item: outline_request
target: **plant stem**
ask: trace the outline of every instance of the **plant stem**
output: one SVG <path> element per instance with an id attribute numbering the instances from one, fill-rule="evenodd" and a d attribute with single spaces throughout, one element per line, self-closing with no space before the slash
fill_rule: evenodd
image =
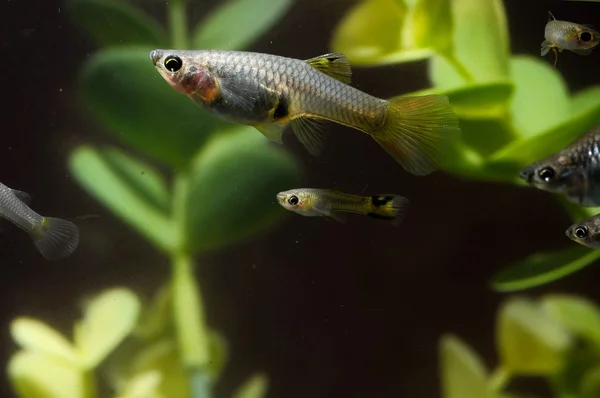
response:
<path id="1" fill-rule="evenodd" d="M 455 56 L 452 52 L 448 52 L 441 54 L 454 68 L 459 75 L 468 83 L 474 82 L 474 77 L 469 71 Z"/>
<path id="2" fill-rule="evenodd" d="M 82 375 L 83 379 L 83 397 L 88 398 L 96 398 L 97 394 L 93 369 L 91 370 L 84 370 Z"/>
<path id="3" fill-rule="evenodd" d="M 175 324 L 180 354 L 185 367 L 195 370 L 204 368 L 209 362 L 208 338 L 204 320 L 204 311 L 198 286 L 196 282 L 193 270 L 193 261 L 190 256 L 183 254 L 175 254 L 172 258 L 173 274 L 172 279 L 174 320 Z"/>
<path id="4" fill-rule="evenodd" d="M 210 381 L 205 374 L 206 367 L 210 362 L 210 356 L 208 330 L 205 323 L 204 308 L 199 288 L 194 273 L 194 260 L 187 248 L 186 230 L 187 216 L 188 180 L 185 174 L 180 173 L 176 177 L 173 192 L 173 220 L 178 236 L 176 237 L 178 244 L 171 256 L 172 270 L 172 296 L 173 314 L 179 351 L 183 365 L 189 371 L 191 396 L 199 398 L 209 398 L 211 394 Z"/>
<path id="5" fill-rule="evenodd" d="M 186 14 L 186 0 L 168 0 L 169 28 L 170 26 L 172 45 L 174 49 L 184 49 L 188 48 L 188 38 Z"/>
<path id="6" fill-rule="evenodd" d="M 492 391 L 496 393 L 500 392 L 504 389 L 506 385 L 510 380 L 510 373 L 506 369 L 502 367 L 498 367 L 492 374 L 489 380 L 489 384 Z"/>

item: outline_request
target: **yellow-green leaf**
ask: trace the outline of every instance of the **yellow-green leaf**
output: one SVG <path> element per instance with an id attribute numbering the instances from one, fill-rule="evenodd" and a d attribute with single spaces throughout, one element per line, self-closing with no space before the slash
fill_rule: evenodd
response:
<path id="1" fill-rule="evenodd" d="M 123 389 L 115 398 L 168 398 L 162 394 L 157 390 L 162 380 L 161 373 L 157 371 L 152 370 L 134 376 L 127 382 Z"/>
<path id="2" fill-rule="evenodd" d="M 379 65 L 419 60 L 429 57 L 432 53 L 430 48 L 420 48 L 414 44 L 414 38 L 403 38 L 404 26 L 408 13 L 408 8 L 402 1 L 392 0 L 362 0 L 354 6 L 336 28 L 333 37 L 331 46 L 334 51 L 344 53 L 353 65 Z"/>
<path id="3" fill-rule="evenodd" d="M 598 398 L 600 395 L 600 366 L 597 366 L 587 370 L 583 376 L 580 383 L 580 390 L 582 398 Z"/>
<path id="4" fill-rule="evenodd" d="M 84 387 L 83 373 L 73 365 L 65 361 L 44 353 L 23 351 L 14 355 L 10 360 L 8 366 L 8 375 L 13 389 L 20 398 L 84 398 Z"/>
<path id="5" fill-rule="evenodd" d="M 540 305 L 527 299 L 516 297 L 508 300 L 502 307 L 499 313 L 497 336 L 498 351 L 501 358 L 502 367 L 511 373 L 518 373 L 528 375 L 553 375 L 561 369 L 565 361 L 565 354 L 571 343 L 571 337 L 560 323 L 541 310 Z"/>
<path id="6" fill-rule="evenodd" d="M 431 58 L 430 78 L 436 87 L 441 88 L 458 87 L 466 83 L 498 81 L 505 81 L 508 77 L 508 62 L 510 53 L 509 38 L 505 12 L 502 0 L 452 0 L 453 38 L 453 47 L 454 51 L 443 55 L 437 55 Z"/>
<path id="7" fill-rule="evenodd" d="M 467 345 L 455 336 L 450 335 L 446 335 L 441 338 L 439 349 L 441 367 L 442 397 L 447 398 L 485 398 L 490 397 L 490 393 L 487 381 L 487 372 L 481 360 L 475 352 Z"/>
<path id="8" fill-rule="evenodd" d="M 11 334 L 16 343 L 17 343 L 26 350 L 50 355 L 76 364 L 78 360 L 77 355 L 69 341 L 57 331 L 41 321 L 27 317 L 19 317 L 11 322 Z"/>
<path id="9" fill-rule="evenodd" d="M 265 396 L 268 388 L 268 380 L 265 374 L 256 374 L 247 381 L 233 394 L 233 398 L 261 398 Z"/>
<path id="10" fill-rule="evenodd" d="M 526 137 L 536 135 L 564 122 L 570 117 L 571 106 L 568 89 L 562 77 L 556 69 L 539 59 L 528 56 L 513 56 L 510 63 L 510 75 L 514 82 L 515 90 L 511 103 L 511 109 L 512 119 L 516 130 Z"/>
<path id="11" fill-rule="evenodd" d="M 128 289 L 116 288 L 105 291 L 93 299 L 87 304 L 83 320 L 75 325 L 75 344 L 80 356 L 83 365 L 90 369 L 95 367 L 104 360 L 107 355 L 120 344 L 125 337 L 132 331 L 138 319 L 140 308 L 139 299 Z"/>
<path id="12" fill-rule="evenodd" d="M 569 330 L 574 334 L 591 341 L 600 349 L 600 312 L 597 306 L 590 301 L 579 297 L 560 294 L 546 295 L 542 300 L 542 307 L 548 314 L 556 319 Z"/>

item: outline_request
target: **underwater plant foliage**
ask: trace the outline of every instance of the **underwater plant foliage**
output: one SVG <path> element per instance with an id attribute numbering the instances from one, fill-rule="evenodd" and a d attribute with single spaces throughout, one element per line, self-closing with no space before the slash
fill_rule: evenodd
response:
<path id="1" fill-rule="evenodd" d="M 496 346 L 499 362 L 493 371 L 488 370 L 475 351 L 456 336 L 449 334 L 441 337 L 439 347 L 440 369 L 443 398 L 535 398 L 530 395 L 523 395 L 511 388 L 511 380 L 522 378 L 539 378 L 545 381 L 555 397 L 592 398 L 600 394 L 600 308 L 595 304 L 578 296 L 559 294 L 550 294 L 535 300 L 518 296 L 507 298 L 498 310 L 496 328 Z"/>
<path id="2" fill-rule="evenodd" d="M 518 174 L 523 167 L 560 150 L 600 122 L 600 86 L 593 86 L 571 94 L 562 75 L 544 60 L 538 57 L 510 53 L 508 25 L 503 0 L 364 0 L 355 5 L 342 20 L 334 33 L 331 44 L 333 51 L 345 53 L 351 64 L 371 67 L 427 59 L 431 87 L 411 94 L 426 94 L 435 93 L 447 95 L 459 119 L 462 134 L 444 161 L 443 170 L 459 177 L 481 181 L 492 181 L 525 186 Z M 600 251 L 579 247 L 550 252 L 537 253 L 500 271 L 492 280 L 492 287 L 498 291 L 517 291 L 552 282 L 579 270 L 600 258 Z M 596 214 L 599 208 L 580 208 L 557 197 L 575 222 Z"/>
<path id="3" fill-rule="evenodd" d="M 194 274 L 195 259 L 204 252 L 220 250 L 265 231 L 287 213 L 273 200 L 276 193 L 297 184 L 302 176 L 299 165 L 281 148 L 268 142 L 251 128 L 221 122 L 203 112 L 191 101 L 172 90 L 154 70 L 147 54 L 154 48 L 184 49 L 190 47 L 244 49 L 276 23 L 292 4 L 290 0 L 270 0 L 258 15 L 255 0 L 232 0 L 220 3 L 208 16 L 191 27 L 186 26 L 186 0 L 172 0 L 167 3 L 168 29 L 140 9 L 124 0 L 68 0 L 67 9 L 73 22 L 94 39 L 100 49 L 84 64 L 78 79 L 82 101 L 93 117 L 127 149 L 87 144 L 74 149 L 69 160 L 70 172 L 82 188 L 150 242 L 172 262 L 172 278 L 152 301 L 144 303 L 125 287 L 101 292 L 87 305 L 83 319 L 74 326 L 74 341 L 70 342 L 41 321 L 23 317 L 14 320 L 11 328 L 14 341 L 23 348 L 9 362 L 8 373 L 15 392 L 22 398 L 90 398 L 99 396 L 100 374 L 110 376 L 101 382 L 107 385 L 115 398 L 209 398 L 227 358 L 227 345 L 223 337 L 206 325 L 200 288 Z M 268 377 L 258 372 L 236 390 L 235 396 L 241 398 L 261 398 L 267 393 Z"/>

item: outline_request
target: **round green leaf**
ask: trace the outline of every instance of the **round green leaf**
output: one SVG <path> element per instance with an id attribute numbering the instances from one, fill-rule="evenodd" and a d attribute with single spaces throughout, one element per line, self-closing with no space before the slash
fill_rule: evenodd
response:
<path id="1" fill-rule="evenodd" d="M 443 398 L 491 398 L 490 392 L 487 381 L 487 372 L 481 360 L 475 352 L 467 345 L 455 336 L 450 335 L 442 336 L 439 349 L 440 353 L 441 375 Z"/>
<path id="2" fill-rule="evenodd" d="M 542 300 L 542 307 L 548 314 L 556 319 L 564 325 L 570 332 L 590 341 L 600 348 L 600 312 L 596 305 L 589 301 L 580 297 L 558 294 L 545 296 Z"/>
<path id="3" fill-rule="evenodd" d="M 205 112 L 184 95 L 173 90 L 156 71 L 149 59 L 150 48 L 120 48 L 102 51 L 94 56 L 86 65 L 81 76 L 81 86 L 85 100 L 94 114 L 116 137 L 155 158 L 176 167 L 184 167 L 209 135 L 216 125 L 223 125 Z"/>
<path id="4" fill-rule="evenodd" d="M 163 250 L 169 251 L 177 244 L 172 224 L 164 210 L 169 196 L 161 176 L 149 166 L 138 161 L 117 150 L 101 150 L 83 146 L 77 149 L 71 154 L 69 165 L 70 171 L 78 182 L 87 192 Z"/>
<path id="5" fill-rule="evenodd" d="M 124 1 L 118 0 L 69 0 L 67 4 L 67 9 L 73 22 L 80 28 L 88 32 L 95 40 L 101 46 L 142 45 L 161 49 L 165 45 L 167 36 L 164 28 L 148 14 Z"/>
<path id="6" fill-rule="evenodd" d="M 87 303 L 83 320 L 75 325 L 74 341 L 81 360 L 88 369 L 92 369 L 105 359 L 123 340 L 134 328 L 139 316 L 140 306 L 138 298 L 129 289 L 115 288 L 105 291 Z"/>
<path id="7" fill-rule="evenodd" d="M 528 136 L 514 141 L 492 155 L 489 162 L 511 162 L 519 169 L 559 151 L 563 149 L 584 133 L 600 124 L 600 87 L 594 87 L 580 92 L 572 96 L 570 108 L 570 117 L 549 129 L 534 136 Z"/>
<path id="8" fill-rule="evenodd" d="M 566 121 L 570 115 L 570 102 L 568 90 L 566 84 L 556 69 L 539 59 L 528 56 L 513 56 L 510 63 L 510 73 L 515 85 L 515 92 L 511 104 L 511 114 L 516 130 L 526 137 L 536 135 Z"/>
<path id="9" fill-rule="evenodd" d="M 57 358 L 57 357 L 38 352 L 30 352 L 26 351 L 15 354 L 9 361 L 7 373 L 14 391 L 22 398 L 84 398 L 84 377 L 82 372 L 74 365 Z"/>
<path id="10" fill-rule="evenodd" d="M 550 375 L 559 371 L 564 363 L 566 350 L 570 347 L 571 341 L 570 336 L 558 321 L 543 312 L 538 304 L 529 300 L 517 297 L 509 299 L 502 307 L 500 311 L 497 329 L 497 339 L 498 351 L 501 358 L 502 367 L 510 373 L 516 373 L 526 375 Z"/>
<path id="11" fill-rule="evenodd" d="M 238 50 L 242 50 L 261 36 L 282 17 L 292 4 L 292 0 L 229 0 L 224 3 L 220 2 L 217 8 L 198 24 L 193 35 L 194 48 L 203 49 Z"/>
<path id="12" fill-rule="evenodd" d="M 268 227 L 285 212 L 276 201 L 275 197 L 278 192 L 296 187 L 300 177 L 298 167 L 292 157 L 274 144 L 269 142 L 253 128 L 243 127 L 232 132 L 220 134 L 204 147 L 195 160 L 189 178 L 189 189 L 185 211 L 187 224 L 189 250 L 198 251 L 215 250 L 255 234 Z"/>
<path id="13" fill-rule="evenodd" d="M 243 384 L 238 390 L 233 393 L 233 398 L 261 398 L 265 396 L 268 388 L 268 380 L 265 374 L 256 374 Z"/>
<path id="14" fill-rule="evenodd" d="M 182 365 L 175 342 L 169 339 L 163 339 L 145 346 L 131 357 L 128 368 L 128 372 L 132 377 L 152 371 L 158 371 L 161 376 L 160 382 L 156 389 L 160 397 L 179 398 L 189 398 L 189 382 L 186 370 Z"/>
<path id="15" fill-rule="evenodd" d="M 78 360 L 77 356 L 70 342 L 58 332 L 41 321 L 32 318 L 24 317 L 19 317 L 11 322 L 10 329 L 12 337 L 16 343 L 26 350 L 45 354 L 52 356 L 77 364 Z"/>
<path id="16" fill-rule="evenodd" d="M 506 292 L 522 290 L 549 283 L 562 278 L 579 270 L 591 264 L 600 257 L 600 250 L 592 250 L 588 248 L 577 245 L 569 248 L 555 251 L 539 253 L 533 255 L 506 268 L 498 273 L 493 279 L 492 285 L 495 290 Z"/>
<path id="17" fill-rule="evenodd" d="M 127 382 L 119 391 L 121 391 L 114 398 L 162 398 L 166 396 L 161 395 L 158 389 L 162 379 L 160 372 L 153 370 L 147 372 L 136 375 L 129 380 Z"/>
<path id="18" fill-rule="evenodd" d="M 418 60 L 431 56 L 433 52 L 430 48 L 423 48 L 416 45 L 412 36 L 406 36 L 404 28 L 409 9 L 402 1 L 390 0 L 366 0 L 358 3 L 352 8 L 336 28 L 333 37 L 331 46 L 334 52 L 344 53 L 353 65 L 379 65 Z"/>
<path id="19" fill-rule="evenodd" d="M 441 55 L 437 55 L 431 58 L 430 78 L 435 86 L 439 88 L 449 88 L 461 86 L 466 83 L 475 82 L 507 81 L 509 68 L 508 62 L 510 51 L 508 30 L 505 12 L 502 0 L 452 0 L 453 38 L 453 52 Z"/>

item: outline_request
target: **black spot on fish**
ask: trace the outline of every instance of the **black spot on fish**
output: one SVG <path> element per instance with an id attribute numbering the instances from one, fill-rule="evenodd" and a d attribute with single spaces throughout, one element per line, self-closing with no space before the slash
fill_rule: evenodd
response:
<path id="1" fill-rule="evenodd" d="M 335 62 L 337 59 L 337 57 L 329 57 L 326 59 L 330 62 Z"/>
<path id="2" fill-rule="evenodd" d="M 393 197 L 391 196 L 372 196 L 371 199 L 372 205 L 378 207 L 385 205 L 393 199 Z"/>
<path id="3" fill-rule="evenodd" d="M 282 96 L 279 99 L 278 103 L 273 115 L 274 119 L 277 120 L 287 117 L 289 114 L 289 105 L 286 98 Z"/>

